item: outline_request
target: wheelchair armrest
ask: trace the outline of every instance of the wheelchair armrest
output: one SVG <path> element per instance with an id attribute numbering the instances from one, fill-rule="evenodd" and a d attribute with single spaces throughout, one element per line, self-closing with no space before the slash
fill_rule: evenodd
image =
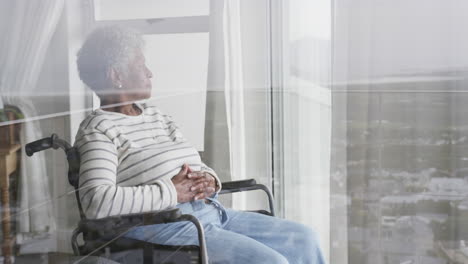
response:
<path id="1" fill-rule="evenodd" d="M 256 183 L 255 179 L 246 179 L 248 180 L 231 181 L 222 183 L 222 189 L 221 193 L 223 190 L 230 191 L 235 191 L 254 186 Z"/>
<path id="2" fill-rule="evenodd" d="M 219 194 L 223 194 L 255 190 L 262 190 L 267 194 L 269 203 L 270 210 L 269 214 L 273 216 L 275 215 L 274 209 L 273 196 L 270 191 L 265 185 L 256 183 L 255 179 L 249 179 L 245 180 L 224 182 L 222 184 L 222 188 Z"/>
<path id="3" fill-rule="evenodd" d="M 137 226 L 175 222 L 182 215 L 178 207 L 170 209 L 159 211 L 143 213 L 122 215 L 96 219 L 84 219 L 79 222 L 79 229 L 85 233 L 95 233 L 102 237 L 115 237 L 115 233 L 126 233 L 130 229 Z"/>

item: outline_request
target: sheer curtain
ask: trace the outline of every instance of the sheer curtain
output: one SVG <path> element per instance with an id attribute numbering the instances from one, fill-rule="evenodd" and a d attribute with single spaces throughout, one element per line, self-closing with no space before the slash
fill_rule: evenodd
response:
<path id="1" fill-rule="evenodd" d="M 230 172 L 232 180 L 239 180 L 247 178 L 255 178 L 257 182 L 264 184 L 271 187 L 272 179 L 271 113 L 270 95 L 271 91 L 270 74 L 270 62 L 271 54 L 269 49 L 270 45 L 269 4 L 269 0 L 252 1 L 244 0 L 224 1 L 223 20 L 224 100 L 226 107 L 226 120 L 228 131 Z M 237 209 L 258 209 L 267 206 L 268 202 L 264 194 L 260 192 L 244 192 L 233 195 L 233 207 Z"/>
<path id="2" fill-rule="evenodd" d="M 338 245 L 332 255 L 332 263 L 466 263 L 468 249 L 465 242 L 468 238 L 467 228 L 468 180 L 468 147 L 466 108 L 468 97 L 466 92 L 468 59 L 468 38 L 466 33 L 468 4 L 464 1 L 423 0 L 413 1 L 381 1 L 363 0 L 355 1 L 335 0 L 333 109 L 332 197 L 341 197 L 343 201 L 335 203 L 347 212 L 346 221 L 341 220 L 343 210 L 332 210 L 332 226 L 337 228 L 332 234 L 332 245 Z M 341 241 L 348 241 L 344 247 Z"/>
<path id="3" fill-rule="evenodd" d="M 27 119 L 38 115 L 33 103 L 30 99 L 34 92 L 49 44 L 63 10 L 64 0 L 51 0 L 37 1 L 19 0 L 17 1 L 1 1 L 0 6 L 2 17 L 2 38 L 0 50 L 0 89 L 2 98 L 5 104 L 9 104 L 19 107 Z M 52 207 L 43 153 L 38 153 L 29 159 L 22 151 L 20 172 L 19 199 L 20 206 L 17 216 L 19 223 L 18 232 L 22 233 L 52 231 L 55 227 Z M 20 140 L 22 145 L 28 142 L 41 138 L 41 131 L 39 123 L 33 121 L 22 123 Z"/>
<path id="4" fill-rule="evenodd" d="M 246 178 L 246 150 L 244 100 L 244 84 L 242 62 L 241 24 L 240 9 L 240 0 L 230 0 L 224 1 L 223 20 L 224 63 L 225 75 L 224 91 L 226 106 L 226 115 L 228 131 L 230 158 L 230 171 L 232 180 L 240 180 Z M 245 195 L 239 195 L 233 202 L 233 207 L 240 209 L 245 209 Z"/>

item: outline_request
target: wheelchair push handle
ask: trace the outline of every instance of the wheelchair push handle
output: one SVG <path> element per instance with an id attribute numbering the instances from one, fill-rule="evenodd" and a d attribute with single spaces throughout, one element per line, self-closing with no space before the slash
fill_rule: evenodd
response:
<path id="1" fill-rule="evenodd" d="M 43 138 L 30 143 L 26 144 L 25 149 L 27 155 L 30 156 L 37 152 L 52 148 L 56 149 L 60 148 L 67 152 L 71 149 L 72 149 L 72 147 L 68 142 L 64 140 L 59 138 L 57 134 L 53 134 L 49 137 Z"/>
<path id="2" fill-rule="evenodd" d="M 54 145 L 53 143 L 55 138 L 57 138 L 59 137 L 55 134 L 53 134 L 49 137 L 43 138 L 30 143 L 26 144 L 25 149 L 26 153 L 28 156 L 32 156 L 34 153 L 42 151 L 53 147 Z"/>

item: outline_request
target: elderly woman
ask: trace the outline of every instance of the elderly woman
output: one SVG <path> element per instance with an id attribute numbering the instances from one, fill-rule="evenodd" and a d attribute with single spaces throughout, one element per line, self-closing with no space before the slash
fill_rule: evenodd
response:
<path id="1" fill-rule="evenodd" d="M 191 214 L 199 218 L 205 229 L 208 253 L 213 263 L 324 263 L 315 234 L 309 228 L 297 223 L 256 213 L 237 211 L 224 208 L 215 198 L 222 185 L 215 172 L 202 162 L 197 151 L 183 136 L 170 116 L 162 114 L 157 108 L 138 102 L 151 97 L 151 79 L 153 75 L 145 64 L 142 36 L 131 30 L 119 27 L 104 27 L 96 30 L 90 34 L 79 52 L 77 61 L 80 77 L 101 99 L 101 109 L 92 112 L 80 125 L 75 144 L 81 154 L 80 182 L 80 199 L 87 218 L 99 218 L 134 213 L 139 213 L 178 207 L 186 214 Z M 128 233 L 128 237 L 160 244 L 173 245 L 198 245 L 195 226 L 187 222 L 138 227 Z"/>

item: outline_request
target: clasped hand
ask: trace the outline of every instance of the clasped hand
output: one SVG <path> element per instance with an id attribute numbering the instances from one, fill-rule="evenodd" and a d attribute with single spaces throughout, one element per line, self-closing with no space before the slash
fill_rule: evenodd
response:
<path id="1" fill-rule="evenodd" d="M 180 203 L 191 202 L 189 201 L 204 199 L 211 196 L 215 193 L 216 189 L 216 181 L 214 177 L 207 172 L 197 171 L 192 171 L 188 165 L 184 163 L 180 172 L 171 179 L 176 189 L 177 193 L 178 202 Z"/>

